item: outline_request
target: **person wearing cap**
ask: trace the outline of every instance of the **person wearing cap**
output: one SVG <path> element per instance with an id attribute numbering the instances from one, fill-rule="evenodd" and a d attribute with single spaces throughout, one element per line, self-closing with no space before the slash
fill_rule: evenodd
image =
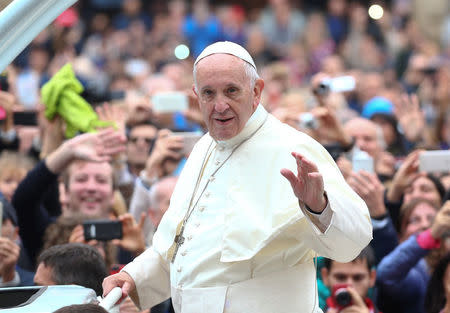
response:
<path id="1" fill-rule="evenodd" d="M 170 206 L 160 223 L 153 239 L 153 246 L 129 264 L 120 273 L 107 277 L 103 283 L 104 295 L 117 286 L 121 287 L 123 295 L 129 294 L 140 308 L 149 308 L 171 296 L 176 313 L 259 312 L 319 312 L 316 285 L 315 256 L 322 255 L 345 263 L 355 258 L 371 239 L 372 231 L 368 209 L 363 201 L 346 183 L 331 157 L 321 145 L 306 135 L 282 123 L 266 111 L 260 103 L 264 82 L 258 75 L 252 58 L 244 48 L 231 42 L 219 42 L 206 47 L 194 64 L 194 90 L 209 132 L 201 138 L 192 151 L 180 176 L 171 199 Z"/>

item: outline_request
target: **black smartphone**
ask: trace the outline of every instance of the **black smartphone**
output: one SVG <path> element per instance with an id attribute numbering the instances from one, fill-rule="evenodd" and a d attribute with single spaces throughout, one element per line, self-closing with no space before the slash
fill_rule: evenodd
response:
<path id="1" fill-rule="evenodd" d="M 36 111 L 19 111 L 13 113 L 13 119 L 14 125 L 34 126 L 37 126 L 37 115 Z"/>
<path id="2" fill-rule="evenodd" d="M 83 221 L 83 225 L 85 240 L 93 240 L 93 239 L 102 241 L 106 241 L 114 239 L 121 239 L 123 235 L 122 230 L 122 224 L 120 221 L 108 220 L 89 220 L 84 222 Z"/>
<path id="3" fill-rule="evenodd" d="M 4 73 L 0 73 L 0 90 L 3 91 L 9 91 L 9 86 L 8 77 L 6 73 L 7 72 L 2 72 Z"/>

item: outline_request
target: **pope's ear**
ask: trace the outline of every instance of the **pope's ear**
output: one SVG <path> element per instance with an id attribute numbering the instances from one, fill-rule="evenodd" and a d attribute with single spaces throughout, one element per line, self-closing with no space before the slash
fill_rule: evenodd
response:
<path id="1" fill-rule="evenodd" d="M 259 78 L 255 81 L 255 85 L 253 89 L 253 91 L 255 99 L 255 106 L 259 104 L 261 99 L 261 95 L 264 88 L 264 80 Z"/>
<path id="2" fill-rule="evenodd" d="M 192 87 L 193 92 L 198 99 L 198 95 L 196 89 L 195 84 L 193 84 Z"/>

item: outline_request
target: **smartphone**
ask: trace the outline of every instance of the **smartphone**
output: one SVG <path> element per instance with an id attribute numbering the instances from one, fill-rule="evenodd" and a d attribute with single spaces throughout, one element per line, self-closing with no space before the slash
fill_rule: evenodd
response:
<path id="1" fill-rule="evenodd" d="M 183 147 L 181 151 L 184 155 L 189 155 L 195 145 L 198 141 L 198 140 L 204 135 L 198 132 L 175 132 L 171 134 L 174 136 L 179 136 L 183 138 Z"/>
<path id="2" fill-rule="evenodd" d="M 151 97 L 152 109 L 153 111 L 159 113 L 170 113 L 188 110 L 189 104 L 187 95 L 181 92 L 165 92 L 163 93 L 157 93 Z"/>
<path id="3" fill-rule="evenodd" d="M 9 86 L 8 77 L 6 72 L 4 72 L 0 74 L 0 90 L 3 91 L 9 91 Z"/>
<path id="4" fill-rule="evenodd" d="M 37 119 L 37 115 L 36 111 L 19 111 L 13 113 L 13 117 L 14 125 L 34 126 L 38 126 Z"/>
<path id="5" fill-rule="evenodd" d="M 83 225 L 85 240 L 93 240 L 93 239 L 101 241 L 106 241 L 114 239 L 121 239 L 123 235 L 122 228 L 122 224 L 120 221 L 108 220 L 89 220 L 84 222 L 83 221 Z"/>
<path id="6" fill-rule="evenodd" d="M 419 156 L 419 170 L 426 172 L 446 172 L 450 171 L 450 150 L 436 150 L 432 151 L 423 151 Z"/>
<path id="7" fill-rule="evenodd" d="M 312 113 L 308 112 L 300 114 L 299 119 L 298 125 L 300 128 L 301 129 L 318 129 L 320 125 L 319 126 L 319 122 Z"/>
<path id="8" fill-rule="evenodd" d="M 338 309 L 338 310 L 342 310 L 342 309 L 351 305 L 352 305 L 352 297 L 350 293 L 348 292 L 347 287 L 350 285 L 346 284 L 334 284 L 332 288 L 332 298 L 334 303 Z"/>
<path id="9" fill-rule="evenodd" d="M 361 170 L 363 170 L 370 173 L 374 173 L 374 161 L 372 157 L 366 152 L 358 149 L 353 152 L 352 161 L 352 169 L 354 172 L 358 172 Z"/>
<path id="10" fill-rule="evenodd" d="M 346 92 L 354 90 L 356 85 L 356 82 L 353 76 L 341 76 L 339 77 L 331 78 L 323 80 L 319 85 L 314 91 L 315 94 L 320 95 L 325 95 L 329 93 L 330 91 L 333 92 Z"/>

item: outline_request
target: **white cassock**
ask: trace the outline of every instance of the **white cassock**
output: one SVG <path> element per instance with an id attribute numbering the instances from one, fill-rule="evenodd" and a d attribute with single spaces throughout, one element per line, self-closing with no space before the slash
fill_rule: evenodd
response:
<path id="1" fill-rule="evenodd" d="M 259 105 L 241 133 L 227 141 L 216 142 L 207 133 L 196 145 L 181 174 L 171 199 L 170 207 L 164 216 L 153 239 L 153 246 L 122 269 L 131 275 L 137 285 L 138 302 L 141 308 L 149 308 L 171 296 L 176 313 L 300 313 L 319 312 L 314 257 L 320 254 L 344 263 L 354 259 L 372 238 L 372 227 L 366 204 L 346 183 L 334 161 L 322 146 L 308 136 L 280 122 Z M 315 216 L 300 206 L 289 183 L 280 173 L 281 168 L 288 168 L 297 173 L 296 161 L 291 154 L 292 150 L 298 152 L 315 163 L 323 176 L 329 204 L 324 213 Z M 177 226 L 185 215 L 204 160 L 211 153 L 202 176 L 194 203 L 205 185 L 207 185 L 189 219 L 184 232 L 185 241 L 178 251 L 174 264 L 170 262 L 168 251 L 173 244 Z M 241 145 L 225 163 L 220 165 L 230 154 L 232 149 L 253 133 L 252 137 Z M 210 176 L 218 166 L 222 166 L 215 175 Z"/>

